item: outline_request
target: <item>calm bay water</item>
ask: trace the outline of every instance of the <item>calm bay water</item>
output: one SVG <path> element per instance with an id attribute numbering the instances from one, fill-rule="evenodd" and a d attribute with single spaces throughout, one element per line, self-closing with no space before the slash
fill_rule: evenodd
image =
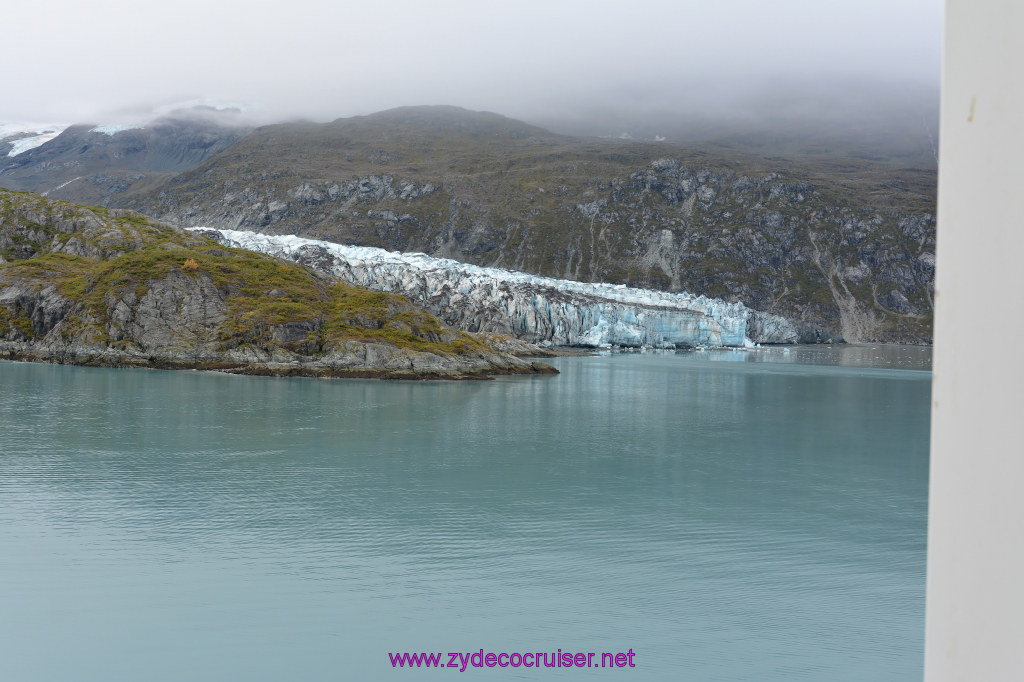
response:
<path id="1" fill-rule="evenodd" d="M 592 679 L 773 681 L 919 680 L 922 674 L 930 374 L 923 349 L 816 349 L 746 353 L 639 354 L 557 359 L 561 376 L 440 383 L 268 379 L 188 372 L 110 370 L 0 362 L 0 680 L 140 680 L 545 679 L 569 675 Z M 392 671 L 391 651 L 477 651 L 635 651 L 635 668 L 604 670 L 501 668 Z"/>

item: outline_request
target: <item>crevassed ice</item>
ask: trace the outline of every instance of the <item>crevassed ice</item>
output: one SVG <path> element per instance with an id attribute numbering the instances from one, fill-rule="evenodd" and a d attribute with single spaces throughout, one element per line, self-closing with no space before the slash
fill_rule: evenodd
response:
<path id="1" fill-rule="evenodd" d="M 750 347 L 745 328 L 750 312 L 744 305 L 685 293 L 674 293 L 601 283 L 588 283 L 545 277 L 498 268 L 478 266 L 418 253 L 406 253 L 307 239 L 292 235 L 269 235 L 239 230 L 214 230 L 230 245 L 303 262 L 369 288 L 406 295 L 452 325 L 470 331 L 491 331 L 507 333 L 531 342 L 594 347 L 625 346 L 629 347 L 726 346 Z"/>

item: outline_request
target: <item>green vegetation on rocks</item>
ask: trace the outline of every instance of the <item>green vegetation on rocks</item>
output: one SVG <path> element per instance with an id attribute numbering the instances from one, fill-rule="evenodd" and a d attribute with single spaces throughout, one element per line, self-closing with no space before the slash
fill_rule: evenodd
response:
<path id="1" fill-rule="evenodd" d="M 226 248 L 210 239 L 121 210 L 79 206 L 0 189 L 0 250 L 6 263 L 0 264 L 0 356 L 82 364 L 212 368 L 254 373 L 320 376 L 466 377 L 495 373 L 554 372 L 549 366 L 530 364 L 499 351 L 483 340 L 447 326 L 400 296 L 360 289 L 316 274 L 297 264 L 243 250 Z"/>

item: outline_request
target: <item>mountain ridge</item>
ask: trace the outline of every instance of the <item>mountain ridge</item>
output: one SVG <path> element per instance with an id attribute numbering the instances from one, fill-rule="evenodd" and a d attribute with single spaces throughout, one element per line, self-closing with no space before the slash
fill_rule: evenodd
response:
<path id="1" fill-rule="evenodd" d="M 75 198 L 85 189 L 85 201 L 130 208 L 178 225 L 252 230 L 407 251 L 555 277 L 705 294 L 834 331 L 852 341 L 930 343 L 934 274 L 935 170 L 840 154 L 794 157 L 658 142 L 570 137 L 497 114 L 445 106 L 405 107 L 323 123 L 299 122 L 267 125 L 252 129 L 181 172 L 100 171 L 89 184 L 76 177 L 51 195 Z M 43 159 L 53 141 L 26 153 Z"/>
<path id="2" fill-rule="evenodd" d="M 509 124 L 503 117 L 449 108 L 406 108 L 322 124 L 267 125 L 153 192 L 122 195 L 118 203 L 181 225 L 253 230 L 434 255 L 548 276 L 702 293 L 836 331 L 851 341 L 929 342 L 934 274 L 934 171 L 845 158 L 796 163 L 782 158 L 727 154 L 658 143 L 573 138 Z M 469 120 L 481 131 L 500 125 L 529 132 L 515 137 L 467 132 Z"/>
<path id="3" fill-rule="evenodd" d="M 183 111 L 161 116 L 139 124 L 103 126 L 90 123 L 66 126 L 56 137 L 41 145 L 12 156 L 0 157 L 0 185 L 14 190 L 39 192 L 51 196 L 90 204 L 107 205 L 114 196 L 132 189 L 140 191 L 157 186 L 179 173 L 192 168 L 249 133 L 253 127 L 235 123 L 232 118 L 222 118 L 205 112 Z"/>

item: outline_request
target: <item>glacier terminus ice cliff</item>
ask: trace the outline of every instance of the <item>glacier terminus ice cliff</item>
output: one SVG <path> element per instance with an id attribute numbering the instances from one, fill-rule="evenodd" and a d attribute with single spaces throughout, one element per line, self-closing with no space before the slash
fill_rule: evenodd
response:
<path id="1" fill-rule="evenodd" d="M 482 267 L 416 253 L 400 253 L 377 248 L 345 245 L 287 235 L 269 235 L 247 231 L 194 228 L 228 246 L 248 249 L 296 261 L 309 267 L 374 290 L 402 294 L 451 325 L 466 331 L 508 334 L 533 344 L 600 348 L 621 347 L 685 348 L 690 347 L 742 347 L 762 343 L 841 342 L 825 330 L 804 327 L 782 317 L 749 309 L 740 302 L 732 303 L 684 293 L 671 293 L 616 285 L 563 280 L 496 268 Z"/>

